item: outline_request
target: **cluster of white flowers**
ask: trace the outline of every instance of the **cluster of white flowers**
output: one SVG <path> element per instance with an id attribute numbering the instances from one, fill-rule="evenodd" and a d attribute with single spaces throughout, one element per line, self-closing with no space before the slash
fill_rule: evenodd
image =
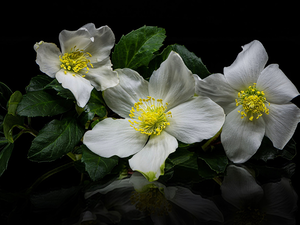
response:
<path id="1" fill-rule="evenodd" d="M 105 26 L 96 29 L 94 24 L 88 24 L 75 31 L 62 31 L 59 36 L 61 51 L 53 43 L 39 42 L 34 47 L 37 53 L 37 62 L 41 71 L 54 78 L 73 93 L 79 107 L 83 107 L 88 103 L 93 86 L 99 91 L 103 91 L 103 96 L 107 106 L 121 117 L 122 119 L 106 118 L 98 123 L 93 129 L 86 132 L 83 138 L 83 143 L 92 151 L 102 157 L 110 157 L 116 155 L 120 157 L 130 157 L 129 164 L 132 170 L 141 172 L 150 182 L 156 180 L 164 173 L 165 159 L 178 148 L 178 141 L 189 144 L 211 138 L 222 128 L 221 141 L 229 159 L 236 163 L 243 163 L 253 156 L 258 149 L 264 136 L 270 138 L 276 148 L 282 149 L 293 135 L 300 119 L 300 109 L 290 101 L 300 93 L 275 63 L 265 67 L 268 57 L 263 45 L 258 41 L 254 41 L 244 46 L 242 51 L 232 65 L 224 68 L 224 74 L 213 74 L 202 80 L 187 68 L 180 55 L 172 51 L 168 57 L 152 75 L 148 81 L 135 71 L 128 68 L 113 70 L 109 56 L 115 42 L 114 34 L 109 27 Z"/>

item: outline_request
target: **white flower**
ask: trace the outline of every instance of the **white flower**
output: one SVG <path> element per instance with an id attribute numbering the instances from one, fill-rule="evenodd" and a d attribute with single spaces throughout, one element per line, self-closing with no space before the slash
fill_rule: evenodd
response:
<path id="1" fill-rule="evenodd" d="M 156 181 L 150 182 L 138 172 L 134 172 L 130 178 L 114 181 L 105 187 L 94 191 L 85 193 L 85 198 L 89 198 L 98 193 L 105 195 L 106 202 L 105 203 L 106 206 L 120 212 L 124 218 L 124 215 L 127 219 L 134 220 L 139 220 L 149 215 L 154 224 L 202 224 L 203 221 L 214 221 L 223 222 L 223 216 L 213 201 L 203 198 L 199 195 L 193 194 L 189 189 L 178 186 L 166 186 Z"/>
<path id="2" fill-rule="evenodd" d="M 33 46 L 37 53 L 36 63 L 40 66 L 40 70 L 52 78 L 56 78 L 63 87 L 71 91 L 77 101 L 78 106 L 84 107 L 90 98 L 90 94 L 94 86 L 99 91 L 101 91 L 118 84 L 118 80 L 117 73 L 112 70 L 109 56 L 115 42 L 115 38 L 113 32 L 109 27 L 105 26 L 96 29 L 94 24 L 90 23 L 82 27 L 76 31 L 70 31 L 64 30 L 60 32 L 59 39 L 61 50 L 61 52 L 55 44 L 41 41 Z"/>
<path id="3" fill-rule="evenodd" d="M 280 224 L 295 224 L 295 214 L 297 210 L 297 201 L 298 197 L 291 184 L 290 179 L 283 177 L 280 182 L 272 182 L 261 185 L 259 185 L 251 174 L 252 171 L 245 167 L 239 167 L 231 164 L 227 169 L 227 174 L 224 178 L 221 189 L 223 199 L 232 205 L 232 207 L 226 205 L 225 209 L 219 208 L 225 212 L 231 211 L 225 218 L 225 224 L 260 224 L 262 225 L 269 224 L 275 225 Z"/>
<path id="4" fill-rule="evenodd" d="M 300 118 L 300 111 L 298 107 L 290 102 L 295 97 L 300 94 L 292 83 L 279 68 L 277 64 L 272 64 L 264 68 L 268 59 L 268 56 L 262 44 L 258 41 L 254 41 L 242 47 L 243 51 L 239 53 L 236 59 L 231 66 L 224 68 L 224 75 L 220 74 L 213 74 L 197 83 L 196 92 L 197 94 L 209 97 L 221 106 L 227 115 L 221 134 L 221 141 L 229 159 L 236 163 L 242 163 L 246 161 L 254 155 L 259 147 L 265 134 L 273 143 L 274 147 L 282 150 L 294 133 Z"/>
<path id="5" fill-rule="evenodd" d="M 148 82 L 135 71 L 128 69 L 117 70 L 120 81 L 119 85 L 108 89 L 104 93 L 104 98 L 107 104 L 110 108 L 125 119 L 117 119 L 107 118 L 100 122 L 90 131 L 86 132 L 83 139 L 84 144 L 92 151 L 97 154 L 104 157 L 110 157 L 114 155 L 122 157 L 134 156 L 128 161 L 132 169 L 139 171 L 145 175 L 149 181 L 157 180 L 160 175 L 164 173 L 164 163 L 169 154 L 175 151 L 178 146 L 177 140 L 188 144 L 201 141 L 212 137 L 219 131 L 223 124 L 224 120 L 224 113 L 221 107 L 208 98 L 200 96 L 194 97 L 195 85 L 195 81 L 193 76 L 177 53 L 171 52 L 167 59 L 161 64 L 160 68 L 153 73 Z"/>

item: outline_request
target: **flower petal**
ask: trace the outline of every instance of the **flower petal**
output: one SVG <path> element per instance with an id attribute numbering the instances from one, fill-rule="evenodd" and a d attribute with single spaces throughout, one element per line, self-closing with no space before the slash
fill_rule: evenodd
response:
<path id="1" fill-rule="evenodd" d="M 293 98 L 300 94 L 295 86 L 279 68 L 280 67 L 276 64 L 271 64 L 263 70 L 257 81 L 257 88 L 260 90 L 264 91 L 265 95 L 266 98 L 268 102 L 279 104 L 286 103 L 290 102 Z"/>
<path id="2" fill-rule="evenodd" d="M 265 132 L 265 123 L 263 118 L 255 119 L 252 121 L 248 120 L 247 118 L 241 119 L 241 115 L 237 111 L 241 109 L 240 105 L 237 109 L 228 114 L 225 120 L 224 127 L 223 125 L 221 136 L 221 141 L 226 153 L 228 158 L 235 163 L 244 163 L 255 154 L 259 147 L 264 136 Z"/>
<path id="3" fill-rule="evenodd" d="M 279 149 L 283 149 L 287 142 L 290 140 L 294 133 L 300 120 L 300 110 L 295 104 L 290 103 L 288 104 L 284 104 L 280 105 L 276 104 L 270 104 L 269 109 L 269 115 L 263 115 L 263 118 L 266 124 L 266 136 L 270 138 L 274 146 Z"/>
<path id="4" fill-rule="evenodd" d="M 145 146 L 148 136 L 144 135 L 130 127 L 130 122 L 126 119 L 117 119 L 107 118 L 98 123 L 92 130 L 86 132 L 83 138 L 83 143 L 92 151 L 100 156 L 105 157 L 110 157 L 114 155 L 121 157 L 127 157 L 141 150 Z"/>
<path id="5" fill-rule="evenodd" d="M 220 74 L 213 74 L 209 76 L 202 80 L 197 82 L 196 89 L 196 93 L 200 96 L 205 96 L 210 98 L 215 102 L 221 106 L 224 110 L 226 114 L 230 113 L 232 110 L 236 109 L 236 104 L 235 100 L 238 96 L 238 92 L 231 87 L 228 83 L 224 75 Z"/>
<path id="6" fill-rule="evenodd" d="M 80 28 L 79 30 L 73 31 L 64 30 L 60 32 L 59 36 L 59 40 L 61 48 L 63 54 L 69 52 L 70 52 L 71 48 L 73 48 L 73 50 L 76 45 L 76 49 L 83 50 L 92 42 L 93 38 L 91 40 L 91 36 L 90 34 L 86 28 Z"/>
<path id="7" fill-rule="evenodd" d="M 152 135 L 149 140 L 145 147 L 139 152 L 132 157 L 129 161 L 130 167 L 134 170 L 141 172 L 150 182 L 158 179 L 160 175 L 164 174 L 165 161 L 169 154 L 173 152 L 177 149 L 178 145 L 177 139 L 166 132 L 163 132 L 159 135 Z"/>
<path id="8" fill-rule="evenodd" d="M 238 209 L 242 209 L 250 205 L 254 205 L 259 203 L 263 197 L 264 193 L 262 188 L 256 182 L 255 178 L 244 168 L 233 165 L 229 165 L 227 169 L 227 175 L 225 176 L 221 186 L 222 197 L 228 202 L 233 205 Z"/>
<path id="9" fill-rule="evenodd" d="M 176 187 L 177 189 L 174 198 L 170 199 L 170 201 L 179 206 L 183 209 L 190 213 L 196 218 L 200 221 L 214 221 L 223 222 L 223 215 L 214 203 L 213 201 L 206 199 L 205 199 L 198 195 L 193 194 L 189 189 L 183 187 L 177 186 Z M 168 190 L 169 187 L 165 188 Z"/>
<path id="10" fill-rule="evenodd" d="M 168 133 L 177 138 L 179 141 L 190 144 L 195 142 L 199 142 L 205 139 L 211 138 L 213 136 L 220 130 L 224 122 L 225 118 L 223 109 L 209 98 L 207 97 L 202 97 L 198 96 L 193 98 L 192 100 L 188 101 L 177 106 L 170 110 L 172 117 L 168 119 L 169 124 L 165 129 Z"/>
<path id="11" fill-rule="evenodd" d="M 191 98 L 194 94 L 195 86 L 195 80 L 193 75 L 189 69 L 187 68 L 182 59 L 178 54 L 172 51 L 168 57 L 152 75 L 149 81 L 149 92 L 150 96 L 156 99 L 163 99 L 164 102 L 168 102 L 170 109 L 181 103 L 186 101 Z"/>
<path id="12" fill-rule="evenodd" d="M 116 86 L 105 90 L 103 97 L 108 106 L 115 112 L 119 115 L 124 118 L 129 118 L 130 111 L 134 104 L 139 101 L 140 98 L 145 98 L 149 95 L 148 92 L 148 82 L 141 76 L 133 70 L 125 68 L 126 69 L 121 69 L 115 71 L 118 73 L 119 79 L 119 84 Z"/>
<path id="13" fill-rule="evenodd" d="M 89 100 L 90 96 L 90 94 L 93 88 L 89 81 L 81 76 L 77 74 L 73 75 L 75 74 L 68 72 L 65 75 L 65 70 L 60 70 L 56 75 L 56 79 L 57 79 L 59 83 L 61 83 L 64 88 L 68 89 L 72 92 L 74 96 L 77 101 L 78 106 L 82 107 L 82 108 L 86 105 Z"/>
<path id="14" fill-rule="evenodd" d="M 119 82 L 118 76 L 117 72 L 113 71 L 112 70 L 110 66 L 103 66 L 95 68 L 90 68 L 88 72 L 88 73 L 85 74 L 85 78 L 89 80 L 94 87 L 99 91 L 102 91 L 107 89 L 108 88 L 116 86 Z M 109 59 L 108 60 L 110 63 Z"/>
<path id="15" fill-rule="evenodd" d="M 96 29 L 94 24 L 93 23 L 89 23 L 82 27 L 81 29 L 86 28 L 90 34 L 93 40 L 92 41 L 84 50 L 89 53 L 93 56 L 90 58 L 92 64 L 105 60 L 109 57 L 111 50 L 113 47 L 115 43 L 115 38 L 114 34 L 111 29 L 107 26 L 103 26 L 99 28 Z"/>
<path id="16" fill-rule="evenodd" d="M 195 82 L 196 87 L 198 83 L 202 80 L 197 74 L 193 74 L 193 75 Z"/>
<path id="17" fill-rule="evenodd" d="M 60 50 L 58 48 L 55 44 L 42 41 L 34 45 L 34 48 L 37 53 L 36 63 L 39 65 L 41 71 L 45 73 L 49 76 L 53 78 L 55 78 L 55 74 L 61 69 L 60 67 L 61 63 L 59 59 L 59 57 L 61 54 Z"/>
<path id="18" fill-rule="evenodd" d="M 254 83 L 256 83 L 258 78 L 260 74 L 263 70 L 266 64 L 268 57 L 266 50 L 260 42 L 255 40 L 248 44 L 242 47 L 243 51 L 239 53 L 235 61 L 228 67 L 224 67 L 224 74 L 230 86 L 238 91 L 244 90 Z"/>

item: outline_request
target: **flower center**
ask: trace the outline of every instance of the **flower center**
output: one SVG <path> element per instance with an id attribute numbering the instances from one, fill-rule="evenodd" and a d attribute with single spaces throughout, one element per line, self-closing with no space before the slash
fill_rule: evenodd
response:
<path id="1" fill-rule="evenodd" d="M 256 85 L 254 82 L 253 86 L 249 86 L 245 91 L 240 91 L 238 94 L 238 99 L 235 99 L 236 103 L 236 106 L 242 105 L 243 109 L 239 111 L 238 111 L 241 115 L 242 120 L 243 118 L 248 116 L 250 121 L 253 121 L 254 117 L 255 118 L 257 119 L 263 115 L 262 113 L 269 114 L 269 110 L 266 106 L 266 103 L 270 105 L 264 96 L 265 96 L 264 92 L 262 91 L 257 90 Z"/>
<path id="2" fill-rule="evenodd" d="M 133 191 L 130 198 L 131 202 L 138 210 L 149 214 L 149 215 L 153 214 L 160 215 L 167 215 L 171 210 L 172 206 L 170 202 L 168 202 L 163 193 L 156 187 L 152 187 L 147 190 L 148 191 L 142 192 Z"/>
<path id="3" fill-rule="evenodd" d="M 163 106 L 162 99 L 158 99 L 156 100 L 150 96 L 148 96 L 147 99 L 139 99 L 139 102 L 135 103 L 131 110 L 129 115 L 133 121 L 129 120 L 131 126 L 137 131 L 139 131 L 144 134 L 150 135 L 154 134 L 159 135 L 166 126 L 171 124 L 167 121 L 167 117 L 172 117 L 171 112 L 165 113 L 168 103 Z"/>
<path id="4" fill-rule="evenodd" d="M 71 71 L 75 73 L 77 73 L 83 69 L 86 68 L 86 73 L 88 73 L 89 69 L 88 65 L 92 67 L 93 69 L 93 66 L 91 62 L 88 58 L 92 57 L 92 55 L 90 53 L 86 52 L 83 50 L 76 49 L 76 45 L 74 48 L 74 51 L 72 47 L 69 53 L 65 53 L 63 56 L 59 56 L 60 61 L 62 62 L 61 67 L 62 68 L 65 70 L 64 73 L 67 74 L 67 71 Z M 86 75 L 82 75 L 83 78 Z M 72 75 L 75 76 L 75 74 Z"/>

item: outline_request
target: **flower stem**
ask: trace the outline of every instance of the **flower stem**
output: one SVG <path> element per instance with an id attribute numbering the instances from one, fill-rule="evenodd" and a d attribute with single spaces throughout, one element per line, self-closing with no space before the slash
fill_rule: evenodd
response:
<path id="1" fill-rule="evenodd" d="M 220 136 L 222 129 L 222 127 L 216 134 L 203 145 L 202 146 L 203 151 L 207 151 L 211 146 L 214 141 Z"/>
<path id="2" fill-rule="evenodd" d="M 75 155 L 71 152 L 67 153 L 67 156 L 74 161 L 77 161 L 78 160 Z"/>
<path id="3" fill-rule="evenodd" d="M 222 185 L 222 181 L 221 178 L 216 176 L 216 177 L 213 178 L 214 181 L 221 186 Z"/>

